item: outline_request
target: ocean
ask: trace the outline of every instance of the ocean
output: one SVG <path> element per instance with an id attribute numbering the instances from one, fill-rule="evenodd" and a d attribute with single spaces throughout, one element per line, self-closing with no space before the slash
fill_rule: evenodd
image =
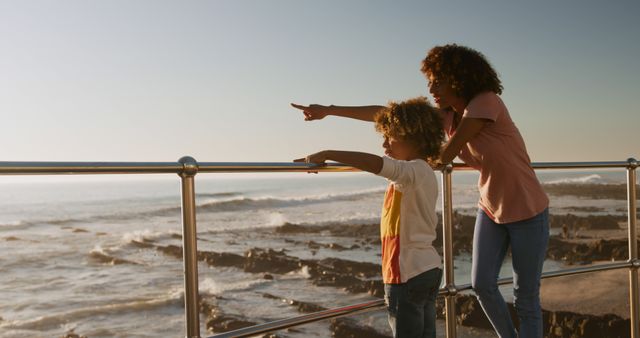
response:
<path id="1" fill-rule="evenodd" d="M 0 337 L 60 337 L 71 331 L 89 337 L 184 337 L 183 282 L 182 260 L 136 244 L 145 242 L 157 245 L 181 245 L 180 182 L 177 175 L 0 177 Z M 279 174 L 247 173 L 243 174 L 200 174 L 196 176 L 198 250 L 242 254 L 252 248 L 286 250 L 287 255 L 305 259 L 337 258 L 379 264 L 379 246 L 354 245 L 356 238 L 320 233 L 286 235 L 273 230 L 287 223 L 310 227 L 377 223 L 387 181 L 364 173 Z M 226 313 L 261 322 L 297 316 L 302 314 L 281 299 L 292 299 L 331 308 L 377 299 L 367 294 L 348 292 L 338 288 L 313 285 L 305 268 L 267 278 L 261 273 L 249 273 L 234 267 L 215 267 L 199 262 L 199 292 Z M 552 196 L 551 213 L 584 215 L 603 214 L 626 215 L 626 200 L 567 196 Z M 538 174 L 543 183 L 600 184 L 618 184 L 626 182 L 623 171 L 587 172 L 544 171 Z M 454 173 L 454 208 L 463 214 L 475 214 L 478 197 L 475 172 Z M 277 334 L 282 337 L 330 337 L 329 323 L 321 322 Z M 384 310 L 357 316 L 359 322 L 383 332 L 388 331 Z M 456 257 L 456 280 L 459 285 L 469 283 L 470 258 L 467 253 Z M 460 328 L 462 337 L 480 337 L 483 331 Z M 545 271 L 562 268 L 562 262 L 546 261 Z M 206 328 L 206 318 L 201 317 L 201 336 L 213 335 Z M 502 276 L 511 275 L 510 262 L 505 261 Z M 504 288 L 506 298 L 510 297 L 509 288 Z"/>

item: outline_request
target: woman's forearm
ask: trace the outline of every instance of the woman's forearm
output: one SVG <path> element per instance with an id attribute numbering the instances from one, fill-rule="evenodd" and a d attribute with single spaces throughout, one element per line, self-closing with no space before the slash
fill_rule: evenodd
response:
<path id="1" fill-rule="evenodd" d="M 440 156 L 440 161 L 443 163 L 448 163 L 452 162 L 466 144 L 473 138 L 480 133 L 487 123 L 490 123 L 489 120 L 477 118 L 463 118 L 455 133 L 443 147 Z"/>
<path id="2" fill-rule="evenodd" d="M 366 121 L 373 122 L 376 114 L 380 111 L 386 107 L 382 106 L 375 105 L 365 106 L 336 106 L 332 105 L 327 107 L 328 111 L 328 115 L 344 117 Z"/>

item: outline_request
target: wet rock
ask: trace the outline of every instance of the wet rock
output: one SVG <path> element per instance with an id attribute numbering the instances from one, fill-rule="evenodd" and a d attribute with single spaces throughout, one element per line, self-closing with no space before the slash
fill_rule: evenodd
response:
<path id="1" fill-rule="evenodd" d="M 377 297 L 383 297 L 383 287 L 379 278 L 381 273 L 381 267 L 377 264 L 350 261 L 334 258 L 327 258 L 319 261 L 313 260 L 302 260 L 288 255 L 282 250 L 278 251 L 271 249 L 252 248 L 243 256 L 230 253 L 198 252 L 198 259 L 212 266 L 234 266 L 247 272 L 258 273 L 265 273 L 265 279 L 273 278 L 272 274 L 283 274 L 300 269 L 307 265 L 309 273 L 314 284 L 320 286 L 330 286 L 342 288 L 353 293 L 367 292 Z M 151 244 L 136 242 L 136 244 L 144 247 L 153 246 L 158 250 L 167 255 L 182 259 L 182 248 L 174 245 L 162 246 L 156 246 Z"/>
<path id="2" fill-rule="evenodd" d="M 243 266 L 245 262 L 245 257 L 236 254 L 230 253 L 226 253 L 208 252 L 198 251 L 198 260 L 206 262 L 209 266 L 221 266 L 225 267 L 234 266 Z"/>
<path id="3" fill-rule="evenodd" d="M 319 249 L 324 246 L 314 241 L 309 241 L 308 240 L 307 245 L 310 249 Z"/>
<path id="4" fill-rule="evenodd" d="M 362 326 L 358 324 L 351 319 L 347 318 L 341 318 L 332 320 L 330 328 L 332 332 L 332 337 L 337 338 L 359 338 L 363 337 L 372 338 L 390 338 L 391 336 L 381 333 L 370 327 Z"/>
<path id="5" fill-rule="evenodd" d="M 288 223 L 288 222 L 280 226 L 275 228 L 276 233 L 299 233 L 316 232 L 321 231 L 315 227 L 305 226 L 294 224 Z"/>
<path id="6" fill-rule="evenodd" d="M 461 325 L 492 330 L 492 327 L 475 295 L 471 295 L 461 294 L 456 297 L 456 322 Z M 438 318 L 445 319 L 445 314 L 444 307 L 445 303 L 443 297 L 438 297 L 436 304 Z M 516 312 L 512 304 L 507 304 L 510 312 L 513 323 L 518 323 Z"/>
<path id="7" fill-rule="evenodd" d="M 570 264 L 588 263 L 593 261 L 604 260 L 626 260 L 628 257 L 628 240 L 600 240 L 587 243 L 577 243 L 564 240 L 556 236 L 552 236 L 549 240 L 547 252 L 547 257 L 556 260 L 564 261 Z"/>
<path id="8" fill-rule="evenodd" d="M 265 272 L 280 274 L 288 273 L 289 272 L 300 269 L 299 259 L 287 255 L 282 251 L 278 251 L 271 249 L 265 249 L 253 248 L 245 253 L 245 258 L 244 271 L 256 273 Z"/>
<path id="9" fill-rule="evenodd" d="M 341 237 L 353 237 L 357 238 L 368 237 L 379 237 L 379 224 L 353 225 L 344 225 L 340 224 L 333 225 L 319 226 L 315 225 L 311 226 L 307 226 L 287 223 L 283 225 L 275 228 L 275 232 L 284 234 L 301 233 L 321 233 L 326 232 L 332 236 Z"/>
<path id="10" fill-rule="evenodd" d="M 80 228 L 76 228 L 71 232 L 76 233 L 88 233 L 88 231 L 84 229 Z"/>
<path id="11" fill-rule="evenodd" d="M 606 199 L 625 200 L 627 197 L 627 188 L 626 184 L 586 184 L 544 184 L 543 187 L 546 192 L 551 195 L 561 196 L 566 195 L 595 199 Z"/>
<path id="12" fill-rule="evenodd" d="M 606 210 L 604 208 L 589 206 L 585 207 L 573 206 L 571 207 L 562 208 L 562 210 L 565 210 L 575 212 L 592 212 L 590 213 L 597 212 L 602 212 Z"/>
<path id="13" fill-rule="evenodd" d="M 18 241 L 21 240 L 17 237 L 13 236 L 7 236 L 9 237 L 5 237 L 5 241 Z"/>
<path id="14" fill-rule="evenodd" d="M 378 264 L 363 262 L 359 262 L 344 260 L 336 258 L 327 258 L 320 260 L 317 264 L 323 268 L 350 274 L 362 277 L 368 277 L 379 276 L 381 272 L 381 266 Z"/>
<path id="15" fill-rule="evenodd" d="M 334 225 L 328 226 L 328 230 L 332 236 L 340 237 L 344 237 L 363 238 L 372 239 L 378 242 L 380 241 L 380 226 L 377 222 L 376 224 L 350 225 L 352 226 Z"/>
<path id="16" fill-rule="evenodd" d="M 183 258 L 182 247 L 181 247 L 174 245 L 169 245 L 167 246 L 157 246 L 156 248 L 163 253 L 169 256 L 172 256 L 181 259 Z"/>
<path id="17" fill-rule="evenodd" d="M 573 231 L 581 229 L 598 230 L 604 230 L 619 229 L 619 222 L 626 220 L 625 216 L 614 216 L 610 215 L 596 216 L 591 215 L 583 217 L 570 214 L 565 215 L 550 215 L 550 226 L 556 228 L 560 228 L 564 225 Z M 475 223 L 475 216 L 461 215 L 454 212 L 453 245 L 453 254 L 457 255 L 463 252 L 472 253 L 472 242 Z M 620 257 L 620 253 L 616 251 L 619 244 L 616 240 L 612 240 L 608 243 L 602 243 L 594 244 L 595 248 L 588 250 L 584 248 L 585 252 L 592 252 L 597 255 L 590 259 L 586 257 L 578 258 L 573 258 L 574 261 L 587 261 L 603 259 L 608 260 Z M 549 258 L 562 260 L 561 256 L 564 256 L 564 252 L 574 250 L 573 245 L 567 242 L 568 249 L 560 249 L 559 246 L 564 246 L 564 243 L 550 243 L 549 247 L 551 251 L 556 250 L 563 253 L 563 254 L 551 254 Z M 433 244 L 436 249 L 442 256 L 442 224 L 439 222 L 436 232 L 437 236 Z M 568 256 L 567 260 L 572 260 Z"/>
<path id="18" fill-rule="evenodd" d="M 83 335 L 79 335 L 73 332 L 73 330 L 71 331 L 66 333 L 65 335 L 61 336 L 61 338 L 88 338 L 88 337 Z"/>
<path id="19" fill-rule="evenodd" d="M 199 311 L 207 317 L 206 322 L 206 327 L 208 331 L 218 333 L 235 330 L 251 326 L 258 324 L 257 323 L 240 316 L 226 314 L 214 304 L 207 300 L 204 300 L 200 295 L 199 304 Z"/>
<path id="20" fill-rule="evenodd" d="M 203 300 L 201 296 L 199 296 L 199 312 L 206 316 L 211 316 L 217 312 L 217 306 L 204 299 Z"/>
<path id="21" fill-rule="evenodd" d="M 551 228 L 559 228 L 566 226 L 572 230 L 584 229 L 593 230 L 615 230 L 620 228 L 618 224 L 620 222 L 626 220 L 626 217 L 620 216 L 605 215 L 597 216 L 591 215 L 582 217 L 571 214 L 565 215 L 551 215 L 549 220 Z"/>
<path id="22" fill-rule="evenodd" d="M 462 325 L 467 326 L 489 329 L 493 328 L 491 324 L 484 313 L 479 303 L 475 297 L 457 297 L 456 302 L 457 322 Z"/>
<path id="23" fill-rule="evenodd" d="M 238 316 L 222 314 L 223 313 L 216 313 L 209 317 L 206 323 L 206 327 L 208 331 L 215 333 L 219 333 L 224 332 L 231 331 L 252 326 L 257 325 L 257 323 Z"/>
<path id="24" fill-rule="evenodd" d="M 380 265 L 370 263 L 349 261 L 335 258 L 329 258 L 318 261 L 314 261 L 306 260 L 301 263 L 306 265 L 314 285 L 321 286 L 329 286 L 338 288 L 342 288 L 351 293 L 368 293 L 377 297 L 382 297 L 384 293 L 382 283 L 380 279 L 381 271 Z M 377 278 L 370 281 L 369 278 Z"/>
<path id="25" fill-rule="evenodd" d="M 454 213 L 453 222 L 453 238 L 452 249 L 454 256 L 464 252 L 470 253 L 472 250 L 472 241 L 475 222 L 475 216 L 467 216 Z M 439 222 L 436 229 L 436 238 L 432 244 L 441 256 L 443 254 L 442 227 L 442 218 L 440 214 L 438 218 Z"/>
<path id="26" fill-rule="evenodd" d="M 327 308 L 321 306 L 313 303 L 308 302 L 304 302 L 291 299 L 283 298 L 272 295 L 264 292 L 263 297 L 271 299 L 279 300 L 289 305 L 296 307 L 299 312 L 304 313 L 310 313 L 322 311 L 327 310 Z"/>
<path id="27" fill-rule="evenodd" d="M 621 338 L 630 336 L 630 324 L 629 320 L 611 314 L 602 316 L 596 316 L 560 311 L 549 311 L 543 309 L 544 337 L 559 338 L 584 337 L 595 338 Z M 480 328 L 492 330 L 492 327 L 475 296 L 462 294 L 456 297 L 456 307 L 457 321 L 460 325 Z M 438 297 L 437 304 L 437 314 L 440 319 L 444 319 L 444 299 Z M 513 304 L 507 303 L 513 323 L 517 327 L 519 321 Z"/>
<path id="28" fill-rule="evenodd" d="M 367 293 L 375 297 L 380 298 L 384 298 L 384 285 L 382 280 L 371 280 L 369 281 L 363 281 L 346 287 L 346 291 L 353 293 Z"/>
<path id="29" fill-rule="evenodd" d="M 127 264 L 136 265 L 140 265 L 139 263 L 132 261 L 111 256 L 107 254 L 100 252 L 92 251 L 94 252 L 90 252 L 89 257 L 91 260 L 102 264 L 116 265 Z"/>
<path id="30" fill-rule="evenodd" d="M 264 274 L 263 277 L 263 279 L 268 280 L 272 280 L 274 279 L 273 275 L 269 274 Z"/>
<path id="31" fill-rule="evenodd" d="M 614 315 L 596 316 L 559 311 L 557 312 L 550 312 L 546 311 L 548 320 L 545 323 L 545 337 L 555 338 L 574 337 L 599 338 L 621 338 L 630 336 L 630 320 L 626 320 Z"/>
<path id="32" fill-rule="evenodd" d="M 342 251 L 350 249 L 336 243 L 330 243 L 329 245 L 328 243 L 328 248 L 333 250 Z"/>

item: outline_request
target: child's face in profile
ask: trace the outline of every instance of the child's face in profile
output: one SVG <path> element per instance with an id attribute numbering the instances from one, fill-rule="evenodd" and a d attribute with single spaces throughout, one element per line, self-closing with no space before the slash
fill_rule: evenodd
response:
<path id="1" fill-rule="evenodd" d="M 383 147 L 385 150 L 385 154 L 388 156 L 398 160 L 412 160 L 420 157 L 417 150 L 415 145 L 411 142 L 405 141 L 399 138 L 394 137 L 389 135 L 385 135 L 384 138 Z"/>

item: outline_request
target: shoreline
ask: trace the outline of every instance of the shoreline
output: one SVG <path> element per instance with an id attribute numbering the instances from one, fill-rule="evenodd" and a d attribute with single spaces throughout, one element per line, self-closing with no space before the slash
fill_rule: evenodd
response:
<path id="1" fill-rule="evenodd" d="M 541 295 L 547 333 L 556 332 L 571 332 L 580 328 L 571 326 L 578 321 L 584 325 L 600 328 L 598 332 L 611 332 L 611 337 L 625 330 L 625 321 L 629 319 L 628 306 L 628 282 L 626 269 L 560 277 L 542 280 Z M 232 259 L 237 263 L 230 264 L 241 266 L 247 271 L 265 273 L 264 278 L 274 278 L 271 272 L 281 273 L 305 264 L 309 270 L 313 284 L 320 286 L 329 286 L 341 289 L 351 293 L 365 293 L 380 299 L 383 295 L 381 282 L 376 277 L 379 273 L 379 265 L 370 263 L 365 264 L 345 259 L 337 259 L 305 260 L 287 255 L 286 251 L 277 251 L 254 248 L 246 252 L 243 259 L 240 254 Z M 308 226 L 292 224 L 285 224 L 273 229 L 275 233 L 292 235 L 298 234 L 357 238 L 362 244 L 376 245 L 377 225 L 327 226 Z M 626 248 L 626 243 L 619 241 L 625 229 L 611 232 L 609 236 L 605 236 L 609 230 L 601 230 L 596 223 L 593 230 L 582 229 L 582 238 L 562 240 L 558 235 L 553 237 L 555 243 L 571 248 L 576 246 L 601 243 L 613 243 L 612 247 Z M 473 295 L 460 295 L 457 300 L 459 324 L 480 329 L 488 329 L 486 319 Z M 386 337 L 358 323 L 347 320 L 333 321 L 331 329 L 337 337 L 364 334 L 373 337 Z M 305 245 L 314 250 L 328 250 L 349 251 L 359 247 L 355 246 L 350 248 L 333 244 L 319 243 L 321 239 L 315 238 L 306 242 L 290 241 L 293 243 Z M 462 216 L 457 219 L 461 221 L 454 236 L 460 239 L 469 239 L 469 217 Z M 298 307 L 300 312 L 304 313 L 310 309 L 321 309 L 316 304 L 289 299 L 283 301 Z M 582 225 L 603 219 L 595 217 L 573 217 Z M 210 253 L 201 255 L 209 264 L 225 264 L 220 261 L 215 263 L 215 259 Z M 463 244 L 457 244 L 457 253 L 466 252 L 467 246 Z M 567 267 L 576 263 L 570 259 L 565 259 Z M 215 325 L 213 320 L 210 327 L 225 330 Z M 181 253 L 174 251 L 173 255 L 179 257 Z M 239 323 L 247 319 L 235 318 Z M 256 262 L 243 262 L 246 258 Z M 225 323 L 230 319 L 223 317 Z M 599 334 L 598 337 L 610 337 Z M 599 262 L 596 258 L 591 262 Z M 615 293 L 608 292 L 615 289 Z M 253 269 L 260 267 L 258 271 Z"/>
<path id="2" fill-rule="evenodd" d="M 199 238 L 205 243 L 197 255 L 201 263 L 214 267 L 224 267 L 252 274 L 251 278 L 276 283 L 287 274 L 303 272 L 310 286 L 327 287 L 361 297 L 379 299 L 383 296 L 379 264 L 359 261 L 365 255 L 375 261 L 380 245 L 378 224 L 360 224 L 302 225 L 286 223 L 279 226 L 255 229 L 249 238 L 244 235 L 226 232 L 225 237 L 215 239 L 217 243 L 226 243 L 221 251 L 210 251 L 219 247 L 211 239 Z M 543 280 L 541 292 L 546 325 L 554 330 L 576 332 L 579 328 L 570 326 L 578 322 L 604 329 L 604 323 L 615 323 L 615 332 L 624 329 L 624 320 L 628 318 L 628 273 L 625 269 L 570 276 Z M 568 266 L 575 264 L 586 265 L 610 261 L 612 255 L 626 255 L 626 233 L 618 216 L 591 216 L 555 215 L 551 221 L 552 228 L 559 229 L 563 224 L 580 229 L 579 236 L 568 238 L 557 235 L 551 236 L 548 259 L 563 262 Z M 217 332 L 251 325 L 266 319 L 250 318 L 225 306 L 225 293 L 201 295 L 203 301 L 214 303 L 201 311 L 205 325 Z M 351 320 L 342 319 L 324 325 L 336 337 L 364 336 L 373 337 L 387 337 L 384 326 L 379 324 L 382 313 L 363 318 Z M 179 244 L 181 236 L 173 233 L 168 240 L 150 239 L 133 240 L 126 245 L 133 250 L 165 255 L 177 260 L 182 260 L 182 249 Z M 467 328 L 487 330 L 486 319 L 473 295 L 461 294 L 457 299 L 459 324 Z M 316 311 L 331 305 L 307 298 L 270 291 L 257 294 L 268 302 L 289 304 L 297 313 Z M 470 252 L 475 217 L 456 214 L 454 232 L 454 250 L 457 255 Z M 88 252 L 88 259 L 96 264 L 111 265 L 136 265 L 136 260 L 130 260 L 114 251 L 104 250 L 98 257 L 94 251 Z M 87 235 L 87 231 L 72 231 L 78 235 Z M 216 237 L 218 232 L 198 234 Z M 374 326 L 369 319 L 379 318 Z M 436 233 L 442 235 L 441 224 Z M 266 337 L 280 337 L 278 333 Z M 10 242 L 17 239 L 5 238 Z"/>

